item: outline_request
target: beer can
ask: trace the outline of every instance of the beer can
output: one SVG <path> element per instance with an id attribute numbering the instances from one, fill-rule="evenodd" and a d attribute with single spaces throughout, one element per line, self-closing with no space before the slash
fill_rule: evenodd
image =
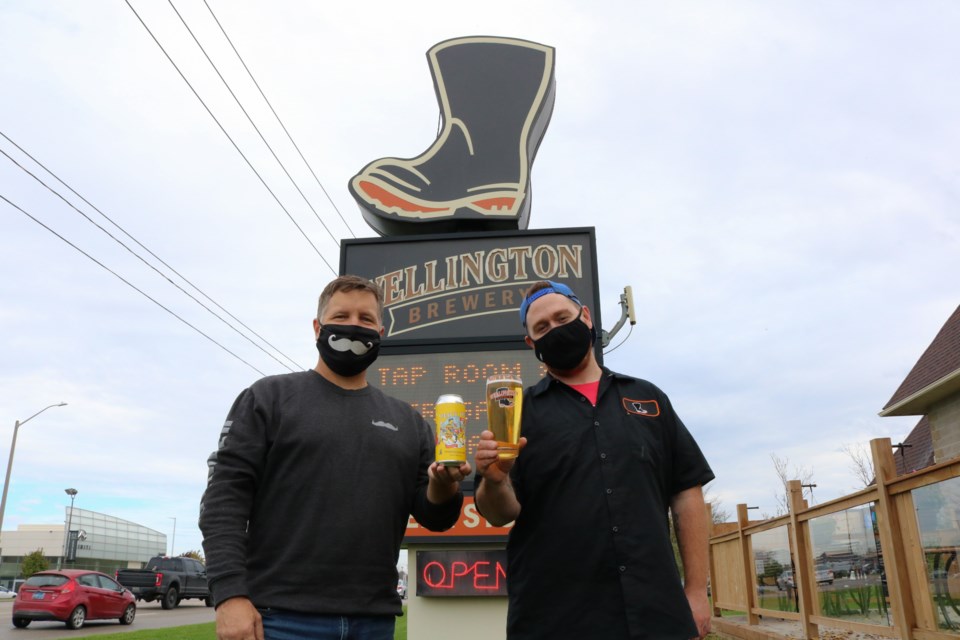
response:
<path id="1" fill-rule="evenodd" d="M 435 407 L 436 439 L 436 461 L 448 466 L 458 466 L 466 461 L 466 435 L 465 430 L 466 414 L 465 405 L 461 396 L 454 394 L 443 394 L 438 397 Z"/>

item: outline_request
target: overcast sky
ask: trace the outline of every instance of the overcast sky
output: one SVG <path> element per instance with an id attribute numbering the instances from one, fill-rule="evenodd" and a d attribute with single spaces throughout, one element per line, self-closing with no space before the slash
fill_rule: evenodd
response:
<path id="1" fill-rule="evenodd" d="M 950 2 L 569 2 L 402 3 L 208 2 L 323 184 L 332 205 L 293 149 L 200 0 L 173 1 L 319 214 L 319 220 L 286 179 L 167 2 L 129 1 L 328 263 L 338 267 L 337 239 L 374 236 L 346 189 L 348 179 L 373 158 L 414 156 L 431 145 L 439 116 L 425 53 L 435 42 L 466 35 L 513 35 L 556 47 L 557 98 L 554 114 L 534 166 L 531 229 L 595 226 L 605 328 L 618 317 L 617 297 L 625 284 L 633 287 L 639 322 L 626 342 L 605 359 L 611 368 L 653 381 L 668 394 L 718 475 L 709 490 L 732 513 L 741 501 L 772 515 L 777 505 L 771 452 L 813 472 L 815 503 L 843 495 L 858 487 L 841 446 L 881 437 L 902 441 L 919 418 L 879 418 L 880 411 L 957 305 L 960 264 L 960 88 L 955 67 L 960 55 L 960 5 Z M 172 535 L 176 517 L 176 553 L 201 547 L 196 513 L 222 420 L 239 391 L 263 375 L 287 370 L 176 289 L 1 154 L 0 194 L 223 346 L 214 344 L 7 203 L 0 200 L 0 457 L 4 460 L 15 421 L 64 400 L 20 429 L 4 525 L 63 522 L 67 486 L 79 489 L 76 506 L 128 519 Z M 127 4 L 102 1 L 6 1 L 0 9 L 0 131 L 223 307 L 305 369 L 317 361 L 311 325 L 317 294 L 334 275 L 227 139 Z M 2 137 L 0 149 L 144 256 L 148 255 Z"/>

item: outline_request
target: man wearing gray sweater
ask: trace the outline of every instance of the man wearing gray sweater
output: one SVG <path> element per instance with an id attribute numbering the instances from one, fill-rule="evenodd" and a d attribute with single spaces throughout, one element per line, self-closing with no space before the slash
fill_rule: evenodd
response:
<path id="1" fill-rule="evenodd" d="M 353 276 L 343 276 L 330 283 L 322 293 L 314 326 L 320 357 L 314 370 L 261 378 L 235 400 L 221 432 L 218 450 L 211 458 L 208 485 L 201 503 L 200 523 L 210 585 L 215 603 L 218 640 L 267 640 L 349 638 L 360 640 L 392 640 L 395 617 L 402 611 L 397 589 L 396 561 L 410 514 L 427 529 L 442 531 L 455 524 L 463 501 L 458 482 L 471 472 L 470 466 L 446 467 L 434 462 L 434 430 L 414 409 L 367 384 L 366 370 L 376 358 L 383 329 L 381 292 L 373 282 Z"/>

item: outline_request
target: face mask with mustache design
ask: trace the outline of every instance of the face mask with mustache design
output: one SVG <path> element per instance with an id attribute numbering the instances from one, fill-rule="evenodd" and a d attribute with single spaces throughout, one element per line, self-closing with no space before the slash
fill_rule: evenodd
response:
<path id="1" fill-rule="evenodd" d="M 374 330 L 358 326 L 329 324 L 322 326 L 317 344 L 321 359 L 333 372 L 345 377 L 355 376 L 367 369 L 377 358 L 380 346 L 380 333 Z"/>

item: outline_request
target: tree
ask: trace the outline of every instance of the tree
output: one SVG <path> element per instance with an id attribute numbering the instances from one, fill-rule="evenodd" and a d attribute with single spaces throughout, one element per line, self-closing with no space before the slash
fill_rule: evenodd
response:
<path id="1" fill-rule="evenodd" d="M 772 585 L 776 583 L 777 578 L 782 574 L 785 568 L 784 566 L 774 559 L 770 558 L 764 561 L 762 567 L 762 573 L 758 574 L 758 584 Z"/>
<path id="2" fill-rule="evenodd" d="M 28 578 L 38 572 L 43 571 L 49 568 L 49 563 L 44 556 L 43 549 L 39 548 L 25 556 L 21 565 L 21 573 L 24 578 Z"/>
<path id="3" fill-rule="evenodd" d="M 709 488 L 704 488 L 704 501 L 711 506 L 711 517 L 713 525 L 724 523 L 730 521 L 732 518 L 730 513 L 723 505 L 722 501 L 717 497 L 712 495 Z"/>
<path id="4" fill-rule="evenodd" d="M 795 466 L 790 471 L 789 459 L 786 457 L 782 458 L 778 457 L 774 452 L 769 455 L 774 465 L 775 471 L 781 483 L 781 491 L 777 492 L 775 496 L 777 503 L 777 516 L 789 513 L 789 508 L 790 504 L 789 493 L 787 484 L 789 480 L 800 480 L 802 485 L 812 485 L 813 471 L 807 468 Z M 812 499 L 812 490 L 810 495 Z"/>
<path id="5" fill-rule="evenodd" d="M 714 525 L 727 522 L 731 517 L 728 511 L 724 508 L 720 499 L 712 495 L 708 489 L 704 488 L 703 493 L 705 503 L 711 505 L 711 520 Z M 679 548 L 679 544 L 676 533 L 676 523 L 671 511 L 671 517 L 668 518 L 669 531 L 674 554 L 675 562 L 683 577 L 683 568 Z"/>
<path id="6" fill-rule="evenodd" d="M 872 454 L 869 447 L 863 443 L 845 444 L 841 446 L 841 450 L 848 456 L 849 460 L 848 468 L 853 472 L 855 478 L 860 485 L 855 488 L 860 489 L 870 487 L 875 481 L 875 473 L 873 462 Z"/>
<path id="7" fill-rule="evenodd" d="M 205 564 L 205 558 L 200 550 L 189 550 L 189 551 L 182 553 L 180 557 L 192 558 L 200 562 Z"/>

